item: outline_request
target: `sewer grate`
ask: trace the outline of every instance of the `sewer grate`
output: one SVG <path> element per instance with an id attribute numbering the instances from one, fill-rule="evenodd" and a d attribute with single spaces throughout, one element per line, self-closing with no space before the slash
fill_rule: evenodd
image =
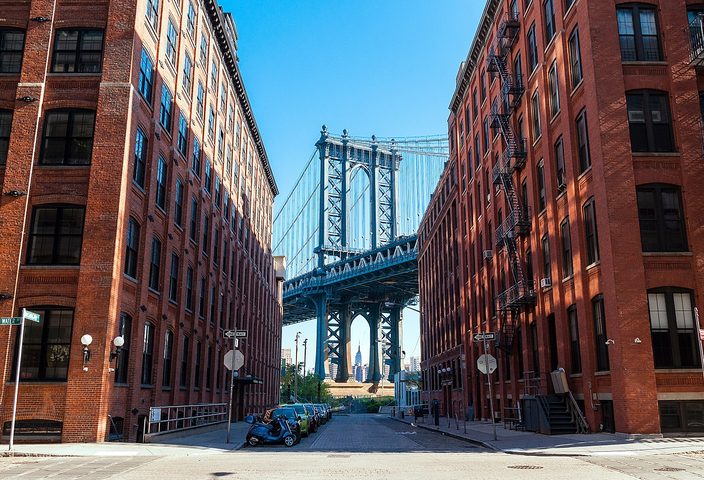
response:
<path id="1" fill-rule="evenodd" d="M 658 468 L 654 469 L 655 471 L 666 472 L 674 472 L 685 471 L 685 469 L 677 467 L 660 467 L 662 468 Z"/>
<path id="2" fill-rule="evenodd" d="M 532 470 L 543 469 L 543 467 L 542 466 L 534 465 L 511 465 L 506 468 L 514 469 L 525 470 Z"/>

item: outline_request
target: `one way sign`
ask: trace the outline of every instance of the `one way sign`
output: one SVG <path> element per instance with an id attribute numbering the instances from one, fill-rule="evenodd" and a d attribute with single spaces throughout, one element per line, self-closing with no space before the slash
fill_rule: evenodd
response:
<path id="1" fill-rule="evenodd" d="M 224 336 L 225 338 L 229 338 L 242 339 L 247 338 L 247 330 L 225 330 L 224 332 Z"/>

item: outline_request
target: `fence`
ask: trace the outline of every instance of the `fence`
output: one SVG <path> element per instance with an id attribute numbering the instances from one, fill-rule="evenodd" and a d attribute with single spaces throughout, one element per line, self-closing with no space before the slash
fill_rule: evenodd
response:
<path id="1" fill-rule="evenodd" d="M 228 403 L 214 403 L 212 404 L 198 404 L 150 407 L 149 416 L 147 417 L 144 432 L 144 441 L 148 442 L 150 438 L 155 436 L 207 426 L 225 422 L 227 421 L 228 407 Z"/>

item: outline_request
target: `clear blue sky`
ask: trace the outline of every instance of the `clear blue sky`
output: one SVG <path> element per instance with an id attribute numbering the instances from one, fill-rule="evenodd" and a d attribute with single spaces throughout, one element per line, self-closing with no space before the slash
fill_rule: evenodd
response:
<path id="1" fill-rule="evenodd" d="M 306 0 L 222 0 L 223 8 L 233 13 L 239 35 L 238 50 L 243 77 L 282 197 L 286 196 L 313 151 L 322 123 L 338 134 L 345 128 L 354 136 L 408 136 L 447 133 L 448 104 L 455 87 L 455 79 L 460 62 L 465 59 L 484 5 L 481 0 L 356 0 L 327 2 Z M 404 324 L 404 349 L 408 355 L 420 355 L 418 315 L 407 309 Z M 295 333 L 300 330 L 311 346 L 316 342 L 314 321 L 283 329 L 283 346 L 293 348 Z M 359 319 L 353 323 L 352 340 L 354 353 L 359 342 L 368 345 L 369 328 Z M 308 350 L 307 367 L 314 366 L 314 348 Z M 368 354 L 363 346 L 363 356 L 366 363 Z"/>

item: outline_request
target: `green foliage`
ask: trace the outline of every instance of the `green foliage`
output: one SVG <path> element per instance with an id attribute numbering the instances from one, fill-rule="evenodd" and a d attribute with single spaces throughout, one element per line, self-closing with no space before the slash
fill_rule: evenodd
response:
<path id="1" fill-rule="evenodd" d="M 329 403 L 332 399 L 328 385 L 320 380 L 315 374 L 309 374 L 304 377 L 298 373 L 298 400 L 304 402 L 318 403 L 318 397 L 321 403 Z M 295 380 L 296 374 L 294 366 L 286 366 L 285 374 L 281 377 L 281 386 L 280 403 L 286 403 L 293 399 L 295 392 Z"/>

